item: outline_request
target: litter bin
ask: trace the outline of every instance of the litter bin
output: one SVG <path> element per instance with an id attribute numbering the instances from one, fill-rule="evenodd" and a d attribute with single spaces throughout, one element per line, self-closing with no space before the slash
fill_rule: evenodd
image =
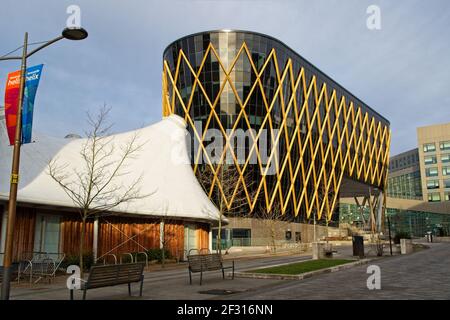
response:
<path id="1" fill-rule="evenodd" d="M 353 256 L 357 256 L 361 258 L 365 257 L 364 256 L 364 241 L 362 236 L 354 236 L 352 237 L 353 251 Z"/>

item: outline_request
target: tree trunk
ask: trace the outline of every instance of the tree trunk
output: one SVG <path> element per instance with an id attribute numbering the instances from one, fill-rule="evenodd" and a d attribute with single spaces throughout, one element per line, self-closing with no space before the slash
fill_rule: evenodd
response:
<path id="1" fill-rule="evenodd" d="M 220 210 L 219 214 L 220 214 L 219 218 L 218 233 L 218 248 L 219 254 L 221 257 L 222 253 L 221 235 L 222 227 L 222 220 L 224 208 L 223 207 L 223 199 L 221 195 L 220 194 L 220 190 L 217 186 L 217 191 L 219 196 L 220 202 L 219 208 Z M 220 168 L 221 179 L 220 180 L 223 186 L 224 182 L 223 169 L 223 163 L 222 166 Z M 228 181 L 224 183 L 229 183 Z"/>
<path id="2" fill-rule="evenodd" d="M 220 215 L 218 227 L 217 246 L 217 248 L 220 256 L 222 254 L 221 251 L 222 248 L 221 243 L 221 238 L 222 222 L 222 214 L 220 211 Z"/>
<path id="3" fill-rule="evenodd" d="M 315 213 L 313 216 L 314 229 L 313 230 L 313 242 L 314 242 L 318 241 L 316 239 L 316 224 Z"/>
<path id="4" fill-rule="evenodd" d="M 271 234 L 272 244 L 272 252 L 275 253 L 276 253 L 276 244 L 275 239 L 276 235 L 275 228 L 274 223 L 275 225 L 275 221 L 272 220 Z"/>
<path id="5" fill-rule="evenodd" d="M 80 239 L 80 246 L 79 251 L 80 257 L 79 262 L 80 260 L 80 278 L 83 278 L 84 270 L 83 251 L 84 253 L 84 241 L 86 225 L 86 216 L 85 214 L 82 218 L 81 234 Z"/>
<path id="6" fill-rule="evenodd" d="M 217 249 L 219 253 L 220 257 L 222 255 L 221 248 L 222 250 L 221 241 L 222 222 L 223 210 L 223 200 L 220 194 L 220 192 L 219 188 L 217 188 L 217 192 L 220 200 L 219 203 L 219 215 L 218 228 L 217 245 Z M 223 169 L 221 169 L 221 176 L 223 177 Z M 223 182 L 223 178 L 222 177 L 222 180 Z"/>

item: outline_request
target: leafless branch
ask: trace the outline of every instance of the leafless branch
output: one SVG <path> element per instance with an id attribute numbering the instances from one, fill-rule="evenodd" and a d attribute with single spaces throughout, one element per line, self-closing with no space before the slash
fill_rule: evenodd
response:
<path id="1" fill-rule="evenodd" d="M 90 129 L 86 134 L 86 139 L 81 147 L 80 154 L 82 164 L 77 163 L 71 164 L 61 162 L 59 158 L 52 159 L 48 165 L 48 174 L 64 191 L 79 210 L 84 225 L 88 217 L 106 215 L 119 205 L 150 196 L 152 194 L 142 194 L 140 190 L 142 182 L 142 175 L 126 184 L 122 182 L 126 179 L 117 179 L 132 173 L 127 168 L 130 160 L 137 158 L 145 142 L 141 143 L 137 133 L 133 134 L 129 140 L 120 145 L 115 141 L 116 137 L 109 134 L 112 126 L 107 123 L 107 118 L 111 109 L 104 105 L 96 116 L 88 112 L 87 119 Z M 81 243 L 84 236 L 81 234 Z"/>

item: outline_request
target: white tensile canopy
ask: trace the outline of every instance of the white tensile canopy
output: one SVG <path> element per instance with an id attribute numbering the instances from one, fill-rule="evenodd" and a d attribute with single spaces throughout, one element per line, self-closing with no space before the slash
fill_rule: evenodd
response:
<path id="1" fill-rule="evenodd" d="M 115 145 L 119 146 L 128 142 L 137 133 L 138 143 L 143 145 L 137 156 L 127 161 L 127 175 L 121 176 L 124 186 L 142 175 L 142 180 L 140 184 L 140 194 L 150 194 L 150 196 L 119 205 L 113 211 L 122 213 L 194 220 L 198 220 L 215 224 L 220 216 L 218 210 L 208 198 L 194 175 L 190 163 L 186 141 L 187 129 L 184 121 L 180 116 L 172 115 L 157 123 L 141 129 L 111 136 Z M 48 174 L 48 162 L 56 156 L 59 163 L 68 163 L 71 167 L 82 169 L 84 164 L 80 154 L 81 147 L 86 140 L 81 138 L 62 139 L 43 136 L 35 136 L 35 142 L 22 145 L 21 151 L 18 201 L 30 204 L 61 207 L 74 207 L 73 203 L 63 190 Z M 9 194 L 12 151 L 13 147 L 9 145 L 4 119 L 0 119 L 0 200 L 7 200 Z"/>

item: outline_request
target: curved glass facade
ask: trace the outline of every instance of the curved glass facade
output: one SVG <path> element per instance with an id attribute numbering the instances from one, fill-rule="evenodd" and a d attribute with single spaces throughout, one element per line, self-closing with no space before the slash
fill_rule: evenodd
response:
<path id="1" fill-rule="evenodd" d="M 281 212 L 308 217 L 313 213 L 320 219 L 323 215 L 330 219 L 337 206 L 340 185 L 344 175 L 384 190 L 386 175 L 390 132 L 389 122 L 288 47 L 274 38 L 257 33 L 241 31 L 212 31 L 190 35 L 173 42 L 164 50 L 163 85 L 163 115 L 178 114 L 186 119 L 192 140 L 192 163 L 196 174 L 201 178 L 205 169 L 212 171 L 208 193 L 217 202 L 221 197 L 229 211 L 245 213 L 252 212 L 263 207 L 270 210 L 278 207 Z M 214 162 L 208 148 L 208 132 L 212 129 L 222 132 L 224 150 Z M 225 186 L 219 175 L 225 169 L 237 172 L 232 186 Z M 247 206 L 234 210 L 233 205 L 239 194 L 246 199 Z M 245 132 L 243 144 L 234 144 L 235 134 L 240 130 Z"/>

